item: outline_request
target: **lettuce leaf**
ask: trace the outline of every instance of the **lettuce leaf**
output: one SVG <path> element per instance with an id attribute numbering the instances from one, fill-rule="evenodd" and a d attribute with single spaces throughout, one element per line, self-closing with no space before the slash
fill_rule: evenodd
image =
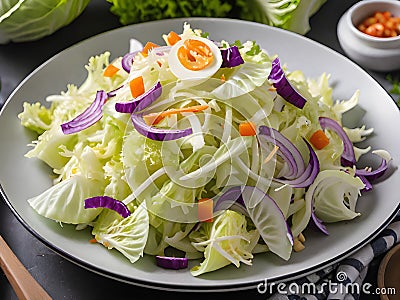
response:
<path id="1" fill-rule="evenodd" d="M 126 218 L 122 217 L 114 211 L 105 209 L 99 216 L 95 223 L 92 232 L 98 242 L 102 244 L 109 249 L 113 249 L 114 248 L 120 252 L 133 263 L 137 261 L 143 255 L 149 231 L 149 218 L 145 204 L 143 203 L 136 207 L 131 215 Z"/>
<path id="2" fill-rule="evenodd" d="M 47 130 L 51 128 L 51 124 L 53 120 L 52 112 L 44 106 L 39 103 L 40 102 L 29 104 L 31 103 L 25 102 L 23 105 L 23 112 L 18 115 L 21 121 L 21 124 L 25 127 L 40 134 Z"/>
<path id="3" fill-rule="evenodd" d="M 234 264 L 238 268 L 241 262 L 251 266 L 253 255 L 251 252 L 259 238 L 259 233 L 255 230 L 248 231 L 247 226 L 247 222 L 245 216 L 231 210 L 227 210 L 216 218 L 213 223 L 203 223 L 201 229 L 192 233 L 190 237 L 193 241 L 193 245 L 199 250 L 204 252 L 205 259 L 199 265 L 192 268 L 190 273 L 194 276 L 198 276 L 205 273 L 217 270 L 230 264 Z"/>
<path id="4" fill-rule="evenodd" d="M 361 179 L 343 171 L 335 170 L 324 170 L 318 174 L 313 184 L 310 186 L 305 195 L 306 199 L 311 197 L 313 199 L 315 215 L 324 222 L 335 222 L 353 219 L 361 214 L 356 212 L 356 204 L 361 191 L 364 187 L 364 184 Z"/>
<path id="5" fill-rule="evenodd" d="M 84 200 L 87 198 L 102 195 L 104 191 L 104 186 L 102 182 L 98 180 L 86 177 L 82 175 L 75 175 L 53 186 L 46 190 L 41 194 L 28 200 L 28 202 L 37 213 L 45 217 L 59 222 L 73 224 L 89 223 L 94 220 L 97 215 L 101 212 L 102 208 L 90 209 L 84 209 Z"/>

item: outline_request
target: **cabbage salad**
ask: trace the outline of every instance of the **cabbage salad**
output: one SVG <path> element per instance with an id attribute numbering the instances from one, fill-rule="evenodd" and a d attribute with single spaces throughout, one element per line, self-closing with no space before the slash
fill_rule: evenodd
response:
<path id="1" fill-rule="evenodd" d="M 166 45 L 158 45 L 150 41 L 144 45 L 132 38 L 130 52 L 111 61 L 109 51 L 92 57 L 86 66 L 87 78 L 80 86 L 69 84 L 65 92 L 47 97 L 48 107 L 39 103 L 25 103 L 19 116 L 22 125 L 39 135 L 26 157 L 40 159 L 54 170 L 54 186 L 27 201 L 38 214 L 60 223 L 75 224 L 77 230 L 90 227 L 93 237 L 88 237 L 88 241 L 119 251 L 133 264 L 145 254 L 155 256 L 155 264 L 170 269 L 188 268 L 188 261 L 192 260 L 191 275 L 196 276 L 233 264 L 238 267 L 242 264 L 251 265 L 255 255 L 276 255 L 288 261 L 294 251 L 301 251 L 306 246 L 305 229 L 312 227 L 329 236 L 329 223 L 353 219 L 360 215 L 355 208 L 361 194 L 373 188 L 373 182 L 385 172 L 392 158 L 386 150 L 356 147 L 356 143 L 365 140 L 373 128 L 347 128 L 341 125 L 343 113 L 357 106 L 359 90 L 347 99 L 333 100 L 328 74 L 323 74 L 315 79 L 308 78 L 300 70 L 290 71 L 280 61 L 278 55 L 270 55 L 254 41 L 212 41 L 207 34 L 184 23 L 182 33 L 170 32 L 162 35 Z M 382 162 L 378 167 L 357 166 L 358 159 L 369 152 L 380 157 Z"/>

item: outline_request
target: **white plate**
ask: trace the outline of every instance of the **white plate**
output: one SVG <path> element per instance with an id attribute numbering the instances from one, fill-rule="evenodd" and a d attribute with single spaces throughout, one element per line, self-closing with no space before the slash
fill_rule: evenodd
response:
<path id="1" fill-rule="evenodd" d="M 400 185 L 399 171 L 394 167 L 382 182 L 375 184 L 374 190 L 360 197 L 357 208 L 363 215 L 352 221 L 329 225 L 330 237 L 309 229 L 305 251 L 294 253 L 290 260 L 286 262 L 271 254 L 256 255 L 253 266 L 242 266 L 238 269 L 232 266 L 198 277 L 191 276 L 189 269 L 176 271 L 162 269 L 156 266 L 153 257 L 146 257 L 133 264 L 118 253 L 88 242 L 91 236 L 88 230 L 76 232 L 73 226 L 61 226 L 36 214 L 25 200 L 51 187 L 50 170 L 38 160 L 24 158 L 28 144 L 36 137 L 21 126 L 17 117 L 24 101 L 42 101 L 47 95 L 56 94 L 66 89 L 66 83 L 81 84 L 86 75 L 84 67 L 90 56 L 109 50 L 114 58 L 128 52 L 129 39 L 134 37 L 144 43 L 149 40 L 162 43 L 161 34 L 173 30 L 181 32 L 184 20 L 174 19 L 129 26 L 96 36 L 67 49 L 46 62 L 25 79 L 8 100 L 1 113 L 0 120 L 0 180 L 3 196 L 16 216 L 28 230 L 49 247 L 61 255 L 87 269 L 125 282 L 157 288 L 188 290 L 228 290 L 250 288 L 265 280 L 276 281 L 293 279 L 318 270 L 347 256 L 376 236 L 395 215 L 399 206 L 398 190 Z M 400 157 L 398 131 L 400 127 L 400 114 L 392 99 L 378 83 L 359 67 L 343 56 L 315 42 L 294 33 L 254 23 L 222 19 L 186 19 L 195 28 L 200 28 L 209 33 L 211 39 L 233 41 L 255 40 L 271 54 L 278 54 L 291 70 L 300 69 L 309 77 L 316 77 L 325 72 L 331 74 L 330 82 L 334 87 L 334 99 L 347 99 L 359 88 L 361 92 L 359 109 L 347 115 L 347 124 L 352 125 L 365 110 L 360 122 L 376 129 L 375 133 L 368 141 L 374 149 L 382 148 L 388 150 L 394 158 L 393 165 L 397 167 Z"/>

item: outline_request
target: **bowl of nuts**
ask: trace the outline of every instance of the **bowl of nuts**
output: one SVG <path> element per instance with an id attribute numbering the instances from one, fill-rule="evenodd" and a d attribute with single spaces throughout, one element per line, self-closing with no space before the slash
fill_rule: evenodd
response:
<path id="1" fill-rule="evenodd" d="M 394 0 L 365 0 L 356 3 L 340 18 L 337 29 L 337 33 L 340 45 L 348 57 L 363 67 L 375 71 L 391 71 L 400 70 L 400 1 Z"/>

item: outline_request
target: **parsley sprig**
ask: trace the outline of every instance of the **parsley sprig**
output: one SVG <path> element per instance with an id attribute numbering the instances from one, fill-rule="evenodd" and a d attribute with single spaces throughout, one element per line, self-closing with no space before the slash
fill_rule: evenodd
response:
<path id="1" fill-rule="evenodd" d="M 386 78 L 392 85 L 391 89 L 388 91 L 393 95 L 397 95 L 397 101 L 395 98 L 395 102 L 400 109 L 400 73 L 394 74 L 390 73 L 388 74 L 387 74 Z"/>

